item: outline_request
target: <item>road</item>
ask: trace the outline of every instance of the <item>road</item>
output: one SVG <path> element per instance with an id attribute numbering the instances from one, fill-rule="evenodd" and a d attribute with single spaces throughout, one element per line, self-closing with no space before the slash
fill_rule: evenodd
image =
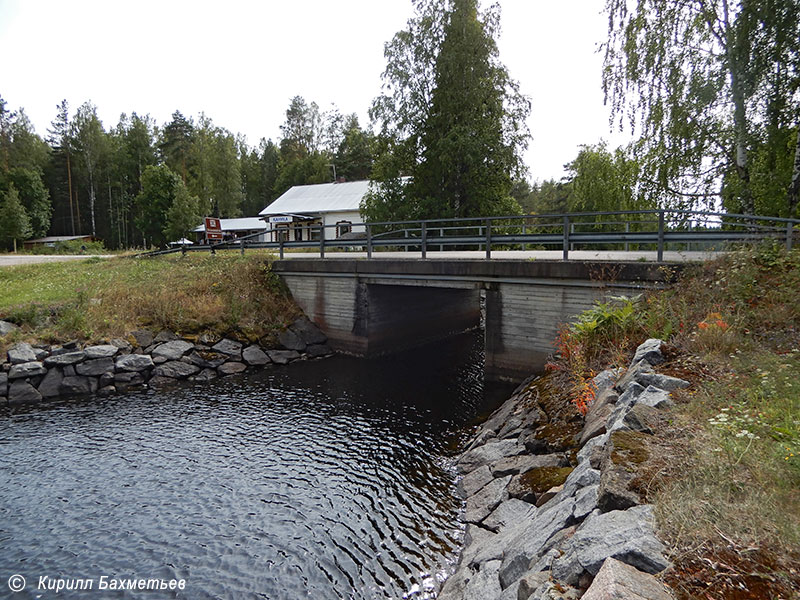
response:
<path id="1" fill-rule="evenodd" d="M 11 266 L 40 263 L 61 262 L 67 261 L 82 260 L 95 257 L 108 258 L 114 255 L 52 255 L 0 254 L 0 267 Z"/>

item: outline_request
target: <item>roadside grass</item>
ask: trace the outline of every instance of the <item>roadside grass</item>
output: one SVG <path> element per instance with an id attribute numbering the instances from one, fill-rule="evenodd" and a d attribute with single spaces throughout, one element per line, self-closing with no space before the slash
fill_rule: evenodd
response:
<path id="1" fill-rule="evenodd" d="M 34 264 L 0 269 L 0 317 L 13 322 L 22 328 L 3 340 L 7 344 L 24 338 L 54 342 L 77 338 L 91 340 L 121 336 L 141 326 L 156 330 L 168 329 L 187 336 L 206 332 L 235 334 L 253 341 L 272 337 L 299 313 L 288 292 L 270 268 L 272 254 L 252 251 L 243 257 L 236 251 L 222 251 L 215 255 L 194 253 L 142 259 L 124 257 L 57 263 Z"/>
<path id="2" fill-rule="evenodd" d="M 674 567 L 664 576 L 680 598 L 737 599 L 796 598 L 800 589 L 800 251 L 787 252 L 774 244 L 745 249 L 684 272 L 673 288 L 634 299 L 616 299 L 597 306 L 560 334 L 560 356 L 553 367 L 571 374 L 576 404 L 588 400 L 581 386 L 596 370 L 610 365 L 627 366 L 632 348 L 651 336 L 667 340 L 667 361 L 659 369 L 694 382 L 689 389 L 673 393 L 677 406 L 670 414 L 671 424 L 652 439 L 651 458 L 640 476 L 640 489 L 655 506 L 662 536 L 669 546 Z"/>

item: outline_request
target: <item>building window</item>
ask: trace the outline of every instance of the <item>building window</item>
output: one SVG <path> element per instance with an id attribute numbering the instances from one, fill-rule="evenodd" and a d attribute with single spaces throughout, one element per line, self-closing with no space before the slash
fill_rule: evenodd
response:
<path id="1" fill-rule="evenodd" d="M 303 239 L 303 231 L 305 228 L 301 225 L 298 224 L 294 226 L 294 240 L 297 241 L 302 241 Z"/>
<path id="2" fill-rule="evenodd" d="M 321 222 L 314 222 L 309 225 L 309 232 L 310 234 L 309 239 L 315 241 L 320 241 L 320 228 Z"/>
<path id="3" fill-rule="evenodd" d="M 351 232 L 352 227 L 352 223 L 349 221 L 339 221 L 336 225 L 336 236 L 340 237 Z"/>
<path id="4" fill-rule="evenodd" d="M 288 241 L 288 231 L 289 227 L 288 224 L 279 224 L 276 226 L 277 230 L 275 233 L 276 235 L 276 241 L 281 242 L 281 241 L 285 242 Z"/>

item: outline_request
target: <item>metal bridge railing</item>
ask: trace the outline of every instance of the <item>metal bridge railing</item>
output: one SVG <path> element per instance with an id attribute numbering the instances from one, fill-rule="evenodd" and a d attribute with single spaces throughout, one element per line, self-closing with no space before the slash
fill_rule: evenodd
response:
<path id="1" fill-rule="evenodd" d="M 493 249 L 561 249 L 563 260 L 568 260 L 570 251 L 580 248 L 594 249 L 655 250 L 658 262 L 662 262 L 665 249 L 681 246 L 709 251 L 729 249 L 732 244 L 752 243 L 768 239 L 780 240 L 789 250 L 800 237 L 800 220 L 713 212 L 668 210 L 625 211 L 439 219 L 408 221 L 356 223 L 350 227 L 358 232 L 338 237 L 329 233 L 337 225 L 321 225 L 304 229 L 316 234 L 316 240 L 285 240 L 286 229 L 269 229 L 233 240 L 143 253 L 138 256 L 157 256 L 180 252 L 237 249 L 244 253 L 246 249 L 264 248 L 277 250 L 282 259 L 287 250 L 316 249 L 323 258 L 327 250 L 348 250 L 357 248 L 366 252 L 368 259 L 381 250 L 402 249 L 406 251 L 418 251 L 423 259 L 430 252 L 447 249 L 460 250 L 483 249 L 488 260 Z"/>

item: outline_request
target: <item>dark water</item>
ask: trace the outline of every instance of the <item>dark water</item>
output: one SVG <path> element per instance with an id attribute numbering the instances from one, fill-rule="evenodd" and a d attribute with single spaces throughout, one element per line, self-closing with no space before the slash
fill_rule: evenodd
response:
<path id="1" fill-rule="evenodd" d="M 167 391 L 147 391 L 122 397 L 64 402 L 0 413 L 0 597 L 10 593 L 5 581 L 16 572 L 27 578 L 28 587 L 13 597 L 136 597 L 317 599 L 427 597 L 425 590 L 438 588 L 457 554 L 462 532 L 458 519 L 460 504 L 454 497 L 454 473 L 447 455 L 453 439 L 476 414 L 488 411 L 508 396 L 509 386 L 483 387 L 480 334 L 469 334 L 425 348 L 378 360 L 360 360 L 342 357 L 299 364 Z M 185 579 L 185 590 L 174 592 L 100 592 L 96 588 L 101 577 Z M 95 579 L 93 592 L 36 591 L 40 576 Z"/>

